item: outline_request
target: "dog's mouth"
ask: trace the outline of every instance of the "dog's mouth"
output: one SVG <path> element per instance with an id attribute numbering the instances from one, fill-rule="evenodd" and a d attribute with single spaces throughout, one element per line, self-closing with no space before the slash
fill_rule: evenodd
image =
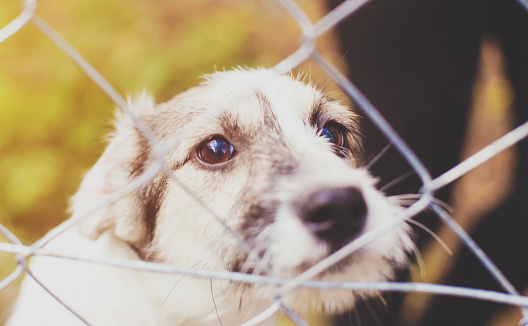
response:
<path id="1" fill-rule="evenodd" d="M 318 276 L 314 279 L 319 280 L 323 280 L 325 277 L 341 273 L 346 273 L 347 269 L 348 269 L 353 265 L 359 263 L 362 255 L 361 249 L 335 263 L 330 266 L 318 274 Z M 312 267 L 320 262 L 320 261 L 313 263 L 303 263 L 295 268 L 296 274 L 301 274 Z"/>
<path id="2" fill-rule="evenodd" d="M 260 264 L 255 264 L 255 266 L 248 267 L 246 263 L 238 262 L 231 271 L 254 275 L 271 276 L 290 278 L 294 278 L 299 275 L 300 275 L 319 263 L 332 254 L 330 254 L 319 260 L 309 261 L 303 262 L 295 266 L 283 267 L 277 270 L 272 264 L 264 267 Z M 327 277 L 338 274 L 346 274 L 346 272 L 352 265 L 360 263 L 361 258 L 363 255 L 363 250 L 360 249 L 330 266 L 318 274 L 314 279 L 321 281 L 326 279 Z"/>

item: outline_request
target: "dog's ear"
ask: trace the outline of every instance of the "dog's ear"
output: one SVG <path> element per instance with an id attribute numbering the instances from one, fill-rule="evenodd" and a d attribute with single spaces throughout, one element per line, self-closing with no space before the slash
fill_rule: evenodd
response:
<path id="1" fill-rule="evenodd" d="M 138 204 L 131 193 L 123 194 L 116 201 L 111 200 L 116 197 L 117 192 L 124 188 L 134 178 L 131 174 L 131 164 L 138 156 L 144 139 L 130 116 L 119 110 L 116 114 L 115 123 L 115 131 L 110 135 L 108 146 L 97 162 L 86 175 L 77 193 L 73 196 L 71 205 L 72 219 L 80 218 L 79 226 L 81 233 L 91 239 L 96 240 L 105 230 L 112 229 L 117 236 L 129 242 L 138 242 L 142 236 L 143 222 L 137 215 Z M 144 91 L 142 94 L 129 101 L 129 107 L 135 115 L 141 118 L 142 114 L 155 106 L 154 100 Z"/>

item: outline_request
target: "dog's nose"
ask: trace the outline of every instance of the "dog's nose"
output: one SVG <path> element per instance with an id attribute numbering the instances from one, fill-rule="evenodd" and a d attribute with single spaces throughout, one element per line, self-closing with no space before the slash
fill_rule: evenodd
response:
<path id="1" fill-rule="evenodd" d="M 354 238 L 361 230 L 364 226 L 367 214 L 367 207 L 362 193 L 357 187 L 345 187 L 320 190 L 309 196 L 303 208 L 303 214 L 304 222 L 314 235 L 330 244 L 333 252 L 338 249 Z"/>

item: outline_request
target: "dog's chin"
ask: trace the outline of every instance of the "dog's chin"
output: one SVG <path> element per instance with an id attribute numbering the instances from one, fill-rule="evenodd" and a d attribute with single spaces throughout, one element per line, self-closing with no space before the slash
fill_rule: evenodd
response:
<path id="1" fill-rule="evenodd" d="M 295 311 L 301 314 L 314 313 L 335 314 L 339 314 L 353 309 L 358 301 L 368 298 L 375 298 L 380 297 L 380 291 L 350 290 L 346 290 L 334 288 L 320 289 L 313 289 L 300 287 L 287 293 L 283 297 L 283 303 Z M 338 283 L 349 282 L 353 283 L 360 282 L 380 282 L 393 280 L 394 274 L 394 270 L 392 265 L 387 259 L 370 258 L 361 251 L 348 256 L 311 279 L 311 281 Z M 295 278 L 317 263 L 315 262 L 307 262 L 289 269 L 281 269 L 280 277 L 291 278 Z M 373 260 L 377 260 L 378 264 L 372 264 Z"/>
<path id="2" fill-rule="evenodd" d="M 345 273 L 346 275 L 346 271 L 350 269 L 352 265 L 360 260 L 362 255 L 361 252 L 356 252 L 333 264 L 318 274 L 313 280 L 322 281 L 329 277 L 331 278 L 334 275 Z M 300 264 L 294 267 L 290 268 L 284 268 L 277 273 L 282 277 L 293 278 L 300 275 L 319 263 L 323 259 L 315 261 L 307 261 Z M 325 257 L 321 257 L 324 259 Z"/>

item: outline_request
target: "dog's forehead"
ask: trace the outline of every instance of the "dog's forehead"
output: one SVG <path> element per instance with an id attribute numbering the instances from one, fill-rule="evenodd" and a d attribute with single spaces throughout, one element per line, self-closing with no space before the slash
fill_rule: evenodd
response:
<path id="1" fill-rule="evenodd" d="M 288 75 L 279 75 L 270 69 L 258 69 L 256 70 L 238 70 L 215 73 L 207 76 L 203 83 L 180 95 L 163 107 L 167 114 L 167 118 L 160 122 L 169 133 L 167 138 L 171 137 L 170 130 L 182 130 L 185 136 L 179 137 L 180 133 L 176 133 L 181 142 L 178 147 L 182 157 L 194 147 L 215 135 L 221 135 L 231 142 L 250 143 L 268 141 L 277 146 L 281 144 L 287 147 L 293 144 L 302 144 L 310 142 L 327 121 L 334 121 L 346 127 L 344 128 L 352 133 L 356 130 L 355 114 L 346 107 L 328 98 L 319 90 Z M 181 127 L 175 128 L 174 123 Z"/>
<path id="2" fill-rule="evenodd" d="M 260 69 L 256 70 L 239 70 L 215 73 L 207 77 L 206 84 L 211 92 L 212 98 L 221 114 L 236 114 L 238 119 L 261 120 L 263 115 L 273 114 L 277 122 L 295 123 L 295 121 L 311 124 L 309 120 L 313 117 L 314 112 L 321 108 L 330 101 L 318 90 L 312 86 L 303 83 L 288 75 L 279 75 L 268 69 Z M 328 105 L 327 110 L 342 115 L 345 120 L 350 118 L 348 110 L 338 105 Z"/>

